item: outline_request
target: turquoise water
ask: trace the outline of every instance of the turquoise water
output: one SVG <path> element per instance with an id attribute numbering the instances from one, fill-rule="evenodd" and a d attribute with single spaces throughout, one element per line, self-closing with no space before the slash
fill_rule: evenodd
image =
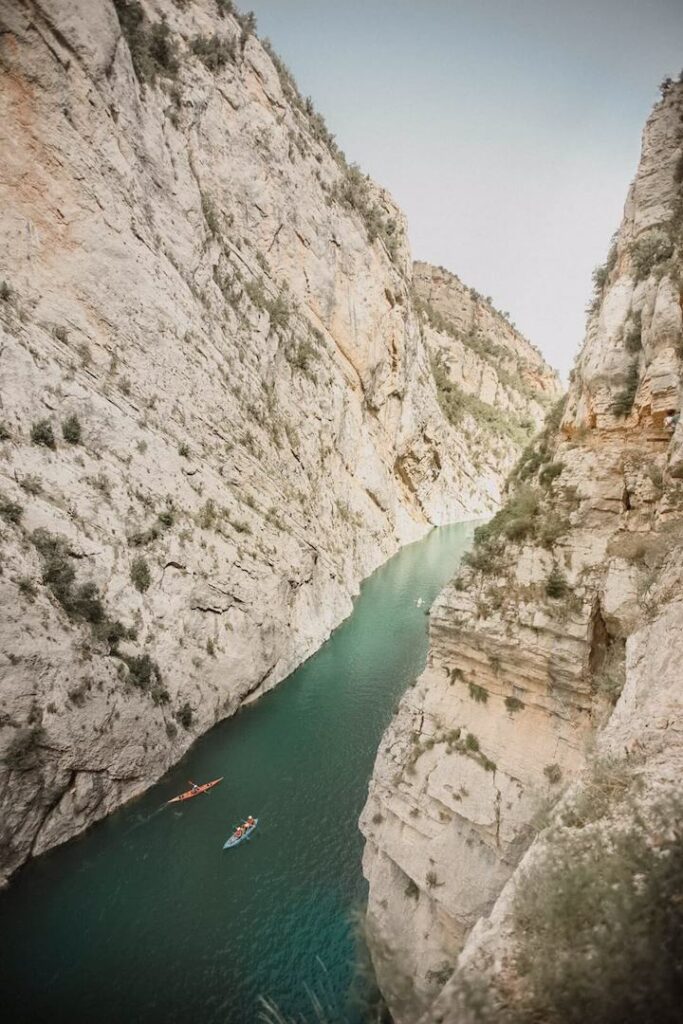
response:
<path id="1" fill-rule="evenodd" d="M 362 841 L 357 826 L 378 744 L 399 697 L 424 666 L 427 648 L 427 607 L 454 572 L 471 539 L 472 527 L 466 524 L 436 529 L 424 540 L 405 548 L 366 581 L 352 613 L 321 650 L 269 695 L 209 732 L 159 784 L 80 838 L 30 864 L 0 898 L 0 1004 L 4 1020 L 17 1024 L 48 1022 L 250 1024 L 259 1020 L 258 996 L 268 996 L 288 1015 L 312 1018 L 310 991 L 322 999 L 332 1021 L 359 1022 L 355 974 L 361 943 L 352 918 L 366 896 L 361 870 Z M 186 779 L 204 781 L 223 775 L 226 780 L 208 794 L 176 807 L 161 809 L 165 800 L 186 788 Z M 221 850 L 234 822 L 250 813 L 261 819 L 253 839 L 232 850 Z"/>

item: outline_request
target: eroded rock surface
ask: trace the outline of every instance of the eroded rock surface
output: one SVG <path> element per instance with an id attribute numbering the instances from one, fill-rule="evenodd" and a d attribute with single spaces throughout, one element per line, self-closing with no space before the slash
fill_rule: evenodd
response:
<path id="1" fill-rule="evenodd" d="M 0 0 L 0 499 L 2 563 L 0 589 L 0 879 L 34 855 L 72 836 L 156 780 L 201 732 L 283 678 L 316 649 L 348 612 L 360 581 L 401 545 L 438 524 L 479 515 L 495 507 L 509 458 L 490 452 L 475 464 L 469 453 L 472 435 L 508 443 L 497 428 L 450 425 L 441 411 L 427 347 L 411 298 L 411 266 L 401 213 L 384 191 L 347 164 L 322 121 L 247 16 L 233 15 L 227 2 Z"/>
<path id="2" fill-rule="evenodd" d="M 596 271 L 596 294 L 565 409 L 557 408 L 514 470 L 509 504 L 482 532 L 465 568 L 432 609 L 430 661 L 425 673 L 407 693 L 381 747 L 361 824 L 366 837 L 364 868 L 370 884 L 369 920 L 379 981 L 397 1021 L 465 1020 L 454 1008 L 454 982 L 437 997 L 458 963 L 468 971 L 485 964 L 494 977 L 501 974 L 515 939 L 511 908 L 520 858 L 533 861 L 548 837 L 533 841 L 563 793 L 597 751 L 637 759 L 647 799 L 673 780 L 680 761 L 682 694 L 676 654 L 683 630 L 680 578 L 683 501 L 679 412 L 683 345 L 681 269 L 683 265 L 683 84 L 671 84 L 646 125 L 639 169 L 628 196 L 622 224 L 604 267 Z"/>

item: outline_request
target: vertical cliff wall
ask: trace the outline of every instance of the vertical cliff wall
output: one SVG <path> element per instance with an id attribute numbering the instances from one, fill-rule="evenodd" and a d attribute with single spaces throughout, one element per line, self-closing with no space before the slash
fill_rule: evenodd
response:
<path id="1" fill-rule="evenodd" d="M 287 68 L 255 34 L 254 20 L 226 1 L 0 0 L 0 547 L 0 877 L 103 815 L 150 784 L 207 728 L 277 682 L 314 651 L 349 610 L 360 580 L 401 545 L 436 525 L 494 509 L 506 464 L 495 454 L 474 463 L 465 431 L 442 415 L 426 340 L 411 300 L 411 266 L 401 213 L 386 192 L 348 164 L 311 101 L 301 97 Z"/>
<path id="2" fill-rule="evenodd" d="M 623 796 L 621 782 L 590 782 L 601 756 L 623 759 L 640 784 L 641 810 L 673 780 L 681 759 L 682 692 L 677 667 L 683 619 L 680 591 L 681 541 L 683 537 L 683 428 L 679 423 L 683 321 L 683 84 L 669 83 L 646 126 L 639 168 L 606 264 L 595 271 L 596 290 L 566 405 L 559 404 L 513 471 L 508 504 L 482 529 L 465 567 L 432 608 L 429 667 L 405 697 L 380 749 L 362 824 L 366 839 L 364 866 L 370 885 L 369 920 L 379 980 L 398 1021 L 414 1021 L 429 1007 L 460 961 L 464 976 L 475 979 L 486 968 L 484 991 L 499 986 L 513 1005 L 523 971 L 523 957 L 510 967 L 523 931 L 513 910 L 517 874 L 504 890 L 526 850 L 532 864 L 549 834 L 534 842 L 539 830 L 581 792 L 606 822 L 629 813 L 610 809 Z M 459 972 L 427 1014 L 427 1020 L 470 1020 L 463 1008 Z M 582 773 L 587 761 L 592 766 L 559 805 L 567 786 Z M 546 1005 L 536 1005 L 537 1019 L 556 1019 Z"/>

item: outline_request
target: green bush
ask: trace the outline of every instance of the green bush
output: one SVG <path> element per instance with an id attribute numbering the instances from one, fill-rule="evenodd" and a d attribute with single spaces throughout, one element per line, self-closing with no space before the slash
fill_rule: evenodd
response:
<path id="1" fill-rule="evenodd" d="M 506 709 L 512 713 L 522 710 L 525 706 L 522 700 L 514 696 L 506 696 L 504 701 Z"/>
<path id="2" fill-rule="evenodd" d="M 487 690 L 477 684 L 470 682 L 469 685 L 469 694 L 472 700 L 478 703 L 487 703 L 489 695 Z"/>
<path id="3" fill-rule="evenodd" d="M 488 522 L 479 527 L 475 531 L 475 545 L 488 544 L 501 536 L 516 541 L 524 539 L 533 535 L 535 529 L 540 503 L 540 496 L 537 490 L 530 486 L 526 485 L 519 488 L 500 511 Z M 472 564 L 470 559 L 467 564 Z"/>
<path id="4" fill-rule="evenodd" d="M 625 346 L 628 352 L 636 356 L 642 350 L 642 320 L 640 311 L 633 314 L 624 335 Z"/>
<path id="5" fill-rule="evenodd" d="M 117 656 L 127 665 L 129 672 L 128 677 L 130 682 L 136 687 L 146 691 L 162 684 L 162 676 L 158 664 L 146 653 L 134 656 L 121 654 Z"/>
<path id="6" fill-rule="evenodd" d="M 216 505 L 212 499 L 208 499 L 204 504 L 199 511 L 197 522 L 201 528 L 207 530 L 212 529 L 215 525 L 218 513 Z"/>
<path id="7" fill-rule="evenodd" d="M 167 704 L 170 702 L 170 695 L 166 687 L 162 683 L 152 683 L 149 693 L 153 703 L 156 706 Z"/>
<path id="8" fill-rule="evenodd" d="M 541 469 L 538 475 L 539 482 L 541 486 L 546 487 L 550 485 L 562 472 L 564 468 L 564 464 L 560 462 L 554 462 L 554 461 L 544 465 Z"/>
<path id="9" fill-rule="evenodd" d="M 10 440 L 12 436 L 11 430 L 8 426 L 5 421 L 0 421 L 0 442 Z"/>
<path id="10" fill-rule="evenodd" d="M 155 541 L 161 537 L 164 531 L 171 528 L 174 524 L 175 520 L 175 514 L 171 508 L 166 508 L 159 513 L 155 522 L 145 530 L 134 533 L 129 537 L 129 543 L 133 546 L 145 546 Z"/>
<path id="11" fill-rule="evenodd" d="M 109 644 L 110 650 L 115 650 L 118 641 L 128 636 L 129 632 L 120 622 L 109 620 L 103 602 L 95 582 L 89 581 L 76 585 L 76 572 L 71 564 L 68 546 L 64 538 L 51 534 L 46 530 L 39 528 L 32 533 L 31 540 L 41 556 L 43 564 L 42 582 L 48 588 L 70 618 L 76 622 L 85 622 L 91 625 L 96 636 Z"/>
<path id="12" fill-rule="evenodd" d="M 624 387 L 615 396 L 612 406 L 612 410 L 616 416 L 623 417 L 629 415 L 633 407 L 639 384 L 639 362 L 635 358 L 630 365 Z"/>
<path id="13" fill-rule="evenodd" d="M 562 811 L 560 820 L 562 825 L 572 828 L 581 829 L 602 819 L 609 813 L 611 808 L 625 798 L 629 791 L 637 788 L 633 764 L 626 760 L 611 756 L 597 759 L 592 762 L 583 779 L 583 783 L 569 804 Z"/>
<path id="14" fill-rule="evenodd" d="M 175 517 L 174 512 L 169 507 L 160 512 L 157 518 L 159 525 L 164 529 L 169 529 L 174 525 Z"/>
<path id="15" fill-rule="evenodd" d="M 675 250 L 672 240 L 665 231 L 655 228 L 640 236 L 631 246 L 631 255 L 636 281 L 647 278 L 657 265 L 669 259 Z"/>
<path id="16" fill-rule="evenodd" d="M 80 422 L 78 418 L 75 414 L 70 414 L 62 423 L 62 433 L 64 440 L 73 445 L 80 444 L 82 437 L 82 430 Z"/>
<path id="17" fill-rule="evenodd" d="M 475 735 L 469 732 L 468 731 L 465 741 L 465 746 L 466 750 L 473 752 L 477 752 L 480 750 L 480 746 L 479 741 Z"/>
<path id="18" fill-rule="evenodd" d="M 356 163 L 346 166 L 344 173 L 340 178 L 333 191 L 332 198 L 348 209 L 357 213 L 364 225 L 369 244 L 373 244 L 377 239 L 381 239 L 392 261 L 396 261 L 399 253 L 399 241 L 396 221 L 373 199 L 372 188 L 369 177 L 363 173 Z M 312 129 L 321 142 L 332 138 L 329 134 L 320 115 L 312 114 Z"/>
<path id="19" fill-rule="evenodd" d="M 276 298 L 268 303 L 266 308 L 269 314 L 272 327 L 285 329 L 288 326 L 291 313 L 288 295 L 288 289 L 282 286 Z"/>
<path id="20" fill-rule="evenodd" d="M 194 716 L 193 711 L 189 703 L 190 702 L 185 702 L 176 712 L 175 716 L 177 721 L 187 730 L 191 727 Z"/>
<path id="21" fill-rule="evenodd" d="M 413 879 L 409 878 L 403 894 L 408 898 L 415 899 L 415 900 L 419 899 L 420 892 L 419 888 Z"/>
<path id="22" fill-rule="evenodd" d="M 0 282 L 0 301 L 5 302 L 9 302 L 12 297 L 12 290 L 8 283 L 4 280 Z"/>
<path id="23" fill-rule="evenodd" d="M 52 425 L 48 419 L 43 419 L 34 423 L 31 428 L 31 440 L 33 444 L 55 449 L 56 444 Z"/>
<path id="24" fill-rule="evenodd" d="M 545 766 L 543 771 L 550 784 L 555 785 L 559 784 L 562 778 L 562 771 L 560 765 L 556 763 L 552 763 Z"/>
<path id="25" fill-rule="evenodd" d="M 560 599 L 568 594 L 569 588 L 566 577 L 558 565 L 555 563 L 545 582 L 545 594 L 552 599 Z"/>
<path id="26" fill-rule="evenodd" d="M 37 594 L 37 590 L 33 580 L 29 577 L 23 576 L 18 581 L 18 589 L 29 601 L 33 602 Z"/>
<path id="27" fill-rule="evenodd" d="M 513 1019 L 523 1024 L 544 1020 L 556 1024 L 679 1024 L 683 989 L 683 830 L 683 803 L 677 795 L 661 802 L 651 813 L 647 825 L 639 815 L 629 826 L 598 833 L 568 833 L 554 842 L 543 859 L 535 863 L 518 888 L 514 908 L 514 928 L 520 944 L 516 966 L 522 978 L 521 1003 Z"/>
<path id="28" fill-rule="evenodd" d="M 236 62 L 236 51 L 234 41 L 214 32 L 212 36 L 197 35 L 191 42 L 190 46 L 193 53 L 205 66 L 210 72 L 214 73 L 224 68 L 227 64 Z"/>
<path id="29" fill-rule="evenodd" d="M 207 226 L 211 235 L 217 237 L 221 235 L 220 221 L 217 209 L 211 198 L 202 194 L 201 204 L 202 202 L 202 212 Z"/>
<path id="30" fill-rule="evenodd" d="M 29 771 L 39 766 L 40 762 L 40 748 L 46 739 L 46 733 L 42 726 L 36 725 L 30 727 L 22 728 L 17 731 L 9 745 L 4 758 L 6 767 L 16 771 Z"/>
<path id="31" fill-rule="evenodd" d="M 114 0 L 114 5 L 123 35 L 127 42 L 136 76 L 142 85 L 156 82 L 157 77 L 175 78 L 178 74 L 179 66 L 176 43 L 165 20 L 153 24 L 149 22 L 142 6 L 137 0 Z"/>
<path id="32" fill-rule="evenodd" d="M 225 17 L 228 15 L 235 15 L 235 6 L 232 0 L 216 0 L 216 5 L 218 12 L 221 17 Z"/>
<path id="33" fill-rule="evenodd" d="M 22 506 L 8 498 L 0 492 L 0 517 L 6 522 L 13 525 L 17 525 L 20 521 L 24 511 Z"/>
<path id="34" fill-rule="evenodd" d="M 285 352 L 287 360 L 294 368 L 299 370 L 308 376 L 312 375 L 314 365 L 320 358 L 317 350 L 309 338 L 304 338 L 299 343 L 288 346 Z"/>
<path id="35" fill-rule="evenodd" d="M 141 556 L 137 556 L 132 562 L 130 572 L 130 577 L 135 587 L 139 592 L 143 593 L 148 590 L 151 583 L 151 574 L 146 560 Z"/>

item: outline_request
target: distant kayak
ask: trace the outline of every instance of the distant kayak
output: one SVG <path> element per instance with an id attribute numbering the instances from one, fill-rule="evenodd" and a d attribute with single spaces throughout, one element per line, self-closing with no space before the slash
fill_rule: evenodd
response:
<path id="1" fill-rule="evenodd" d="M 233 833 L 224 844 L 223 849 L 231 848 L 240 844 L 243 840 L 248 839 L 256 827 L 259 819 L 255 817 L 253 825 L 246 827 L 242 826 L 243 830 L 241 835 Z"/>
<path id="2" fill-rule="evenodd" d="M 171 804 L 177 802 L 183 802 L 206 792 L 218 784 L 224 779 L 222 777 L 200 785 L 195 786 L 191 789 L 167 801 L 167 804 Z"/>

